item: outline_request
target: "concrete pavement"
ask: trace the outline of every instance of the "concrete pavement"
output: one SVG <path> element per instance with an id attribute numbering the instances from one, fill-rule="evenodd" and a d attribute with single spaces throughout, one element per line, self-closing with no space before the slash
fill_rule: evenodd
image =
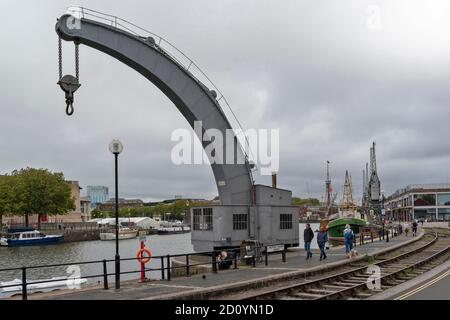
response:
<path id="1" fill-rule="evenodd" d="M 411 280 L 389 289 L 369 298 L 369 300 L 450 300 L 450 260 L 443 264 Z"/>
<path id="2" fill-rule="evenodd" d="M 307 276 L 309 272 L 314 272 L 340 266 L 349 261 L 341 246 L 327 251 L 328 258 L 324 261 L 319 261 L 318 252 L 314 253 L 312 259 L 306 261 L 304 251 L 300 248 L 293 249 L 288 252 L 286 262 L 282 263 L 280 254 L 270 255 L 269 266 L 265 267 L 264 262 L 260 263 L 254 268 L 250 266 L 241 265 L 235 270 L 218 271 L 217 274 L 209 273 L 184 277 L 174 278 L 170 281 L 152 281 L 144 283 L 139 283 L 135 280 L 122 283 L 120 290 L 112 289 L 114 285 L 110 284 L 111 289 L 105 290 L 99 287 L 87 288 L 75 291 L 71 290 L 29 295 L 28 299 L 74 299 L 78 300 L 131 299 L 177 298 L 180 293 L 195 292 L 202 294 L 221 288 L 228 290 L 233 286 L 238 287 L 244 284 L 251 286 L 259 283 L 276 282 L 287 277 Z M 371 255 L 402 246 L 406 243 L 420 239 L 409 237 L 399 236 L 390 239 L 389 243 L 378 241 L 361 246 L 357 245 L 356 248 L 359 253 L 359 258 L 363 258 L 366 254 Z"/>

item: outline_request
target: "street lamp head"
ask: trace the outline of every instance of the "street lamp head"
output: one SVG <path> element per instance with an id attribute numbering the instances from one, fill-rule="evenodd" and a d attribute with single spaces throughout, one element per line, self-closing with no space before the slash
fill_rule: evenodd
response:
<path id="1" fill-rule="evenodd" d="M 109 149 L 111 153 L 115 154 L 119 154 L 123 151 L 123 147 L 122 143 L 118 140 L 115 139 L 114 141 L 113 139 L 109 145 Z"/>

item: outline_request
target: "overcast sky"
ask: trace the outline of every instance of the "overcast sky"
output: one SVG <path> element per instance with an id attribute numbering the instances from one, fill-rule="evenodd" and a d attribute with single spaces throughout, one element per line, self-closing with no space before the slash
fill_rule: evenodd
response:
<path id="1" fill-rule="evenodd" d="M 170 141 L 172 130 L 191 127 L 169 100 L 151 83 L 133 70 L 111 57 L 85 46 L 80 47 L 80 88 L 75 95 L 75 113 L 71 118 L 65 115 L 64 94 L 57 85 L 57 38 L 54 27 L 57 18 L 71 5 L 79 5 L 119 16 L 165 37 L 195 60 L 224 93 L 244 128 L 280 128 L 280 156 L 279 187 L 292 190 L 295 196 L 321 198 L 324 192 L 325 162 L 330 159 L 333 189 L 341 193 L 346 168 L 352 173 L 355 196 L 360 199 L 362 187 L 362 170 L 369 159 L 369 149 L 373 140 L 377 143 L 377 164 L 382 189 L 388 194 L 411 183 L 450 182 L 450 176 L 450 1 L 316 1 L 209 0 L 173 1 L 26 1 L 3 0 L 0 15 L 1 27 L 0 76 L 0 174 L 27 166 L 40 167 L 63 172 L 67 179 L 78 180 L 83 188 L 89 185 L 107 185 L 113 191 L 113 158 L 107 148 L 111 139 L 118 138 L 125 144 L 120 159 L 120 196 L 153 200 L 171 198 L 175 196 L 213 198 L 217 192 L 211 169 L 206 165 L 178 166 L 171 163 L 170 152 L 175 143 Z M 64 73 L 73 73 L 73 43 L 64 43 Z M 256 175 L 256 182 L 270 185 L 270 177 Z"/>

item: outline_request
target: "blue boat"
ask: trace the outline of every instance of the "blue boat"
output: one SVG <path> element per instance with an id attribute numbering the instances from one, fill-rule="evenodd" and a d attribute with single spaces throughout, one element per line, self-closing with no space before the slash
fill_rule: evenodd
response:
<path id="1" fill-rule="evenodd" d="M 10 233 L 5 237 L 0 238 L 0 246 L 25 246 L 42 245 L 55 244 L 60 242 L 64 239 L 63 235 L 46 235 L 36 230 L 29 231 L 25 231 L 17 232 Z"/>

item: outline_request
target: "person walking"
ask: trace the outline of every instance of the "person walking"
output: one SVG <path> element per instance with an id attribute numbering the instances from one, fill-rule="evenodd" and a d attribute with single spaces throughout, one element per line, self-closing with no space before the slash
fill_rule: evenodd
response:
<path id="1" fill-rule="evenodd" d="M 325 251 L 325 247 L 326 243 L 328 240 L 327 232 L 326 228 L 322 227 L 321 227 L 318 233 L 317 237 L 317 241 L 320 251 L 320 261 L 325 260 L 327 257 Z"/>
<path id="2" fill-rule="evenodd" d="M 312 258 L 312 253 L 310 249 L 312 239 L 314 238 L 314 234 L 311 228 L 309 223 L 306 223 L 304 233 L 304 247 L 307 254 L 306 259 L 307 260 L 311 258 Z"/>
<path id="3" fill-rule="evenodd" d="M 404 224 L 405 237 L 406 235 L 406 238 L 409 234 L 409 225 L 406 221 Z"/>
<path id="4" fill-rule="evenodd" d="M 349 224 L 346 224 L 344 231 L 344 235 L 345 253 L 348 255 L 353 248 L 354 233 Z"/>
<path id="5" fill-rule="evenodd" d="M 414 220 L 412 224 L 412 235 L 414 238 L 417 234 L 417 230 L 418 224 L 416 220 Z"/>

